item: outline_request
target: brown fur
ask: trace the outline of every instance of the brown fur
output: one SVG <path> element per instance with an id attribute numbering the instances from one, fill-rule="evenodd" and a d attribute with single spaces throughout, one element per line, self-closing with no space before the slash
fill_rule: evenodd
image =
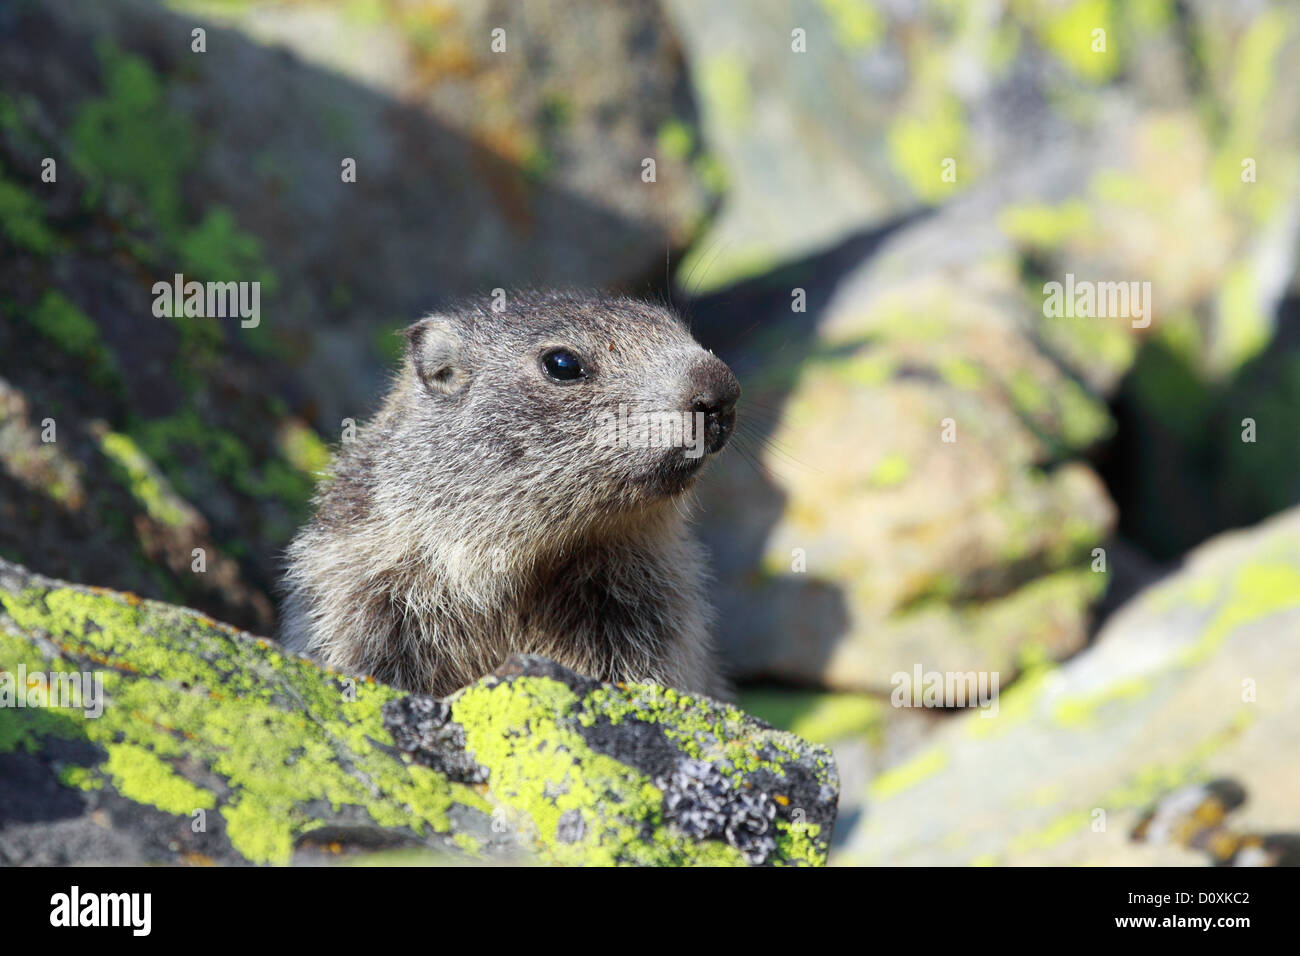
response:
<path id="1" fill-rule="evenodd" d="M 332 473 L 317 492 L 316 514 L 290 545 L 282 640 L 344 672 L 370 675 L 408 689 L 444 695 L 493 670 L 512 652 L 539 653 L 599 680 L 651 682 L 717 696 L 726 694 L 711 642 L 712 612 L 703 594 L 704 555 L 685 527 L 686 494 L 698 471 L 680 448 L 648 448 L 598 442 L 599 430 L 621 406 L 631 412 L 684 412 L 706 407 L 707 452 L 719 450 L 731 431 L 739 388 L 726 366 L 699 346 L 671 312 L 646 303 L 582 293 L 536 293 L 512 296 L 504 312 L 472 306 L 422 320 L 409 330 L 407 356 L 377 417 L 338 450 Z M 559 346 L 579 354 L 588 373 L 582 380 L 558 384 L 545 374 L 539 356 Z"/>

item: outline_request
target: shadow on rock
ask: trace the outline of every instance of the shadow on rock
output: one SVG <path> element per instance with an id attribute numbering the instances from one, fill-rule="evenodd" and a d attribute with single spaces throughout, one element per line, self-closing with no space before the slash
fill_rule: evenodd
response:
<path id="1" fill-rule="evenodd" d="M 790 681 L 790 675 L 821 671 L 848 628 L 849 619 L 841 589 L 831 581 L 788 575 L 792 568 L 764 569 L 763 550 L 767 535 L 786 509 L 785 495 L 766 472 L 760 460 L 803 363 L 816 348 L 817 326 L 840 281 L 866 261 L 887 237 L 922 216 L 906 216 L 881 228 L 856 234 L 832 248 L 687 302 L 683 309 L 697 338 L 729 363 L 750 395 L 741 399 L 739 424 L 730 453 L 743 457 L 761 478 L 746 485 L 744 500 L 733 503 L 744 515 L 743 522 L 707 514 L 700 530 L 721 580 L 761 580 L 762 586 L 743 593 L 723 586 L 715 595 L 720 615 L 719 634 L 724 656 L 747 679 Z M 780 354 L 781 382 L 770 382 L 771 357 Z M 764 375 L 762 402 L 756 402 L 750 387 L 757 375 Z M 792 293 L 802 289 L 804 311 L 794 311 Z M 785 658 L 798 657 L 799 666 L 786 666 Z M 789 622 L 798 622 L 798 634 L 788 633 Z M 749 664 L 754 661 L 764 661 L 757 673 Z"/>

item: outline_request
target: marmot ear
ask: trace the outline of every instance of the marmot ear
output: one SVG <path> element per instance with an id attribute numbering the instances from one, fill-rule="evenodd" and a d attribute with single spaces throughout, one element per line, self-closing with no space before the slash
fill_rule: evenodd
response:
<path id="1" fill-rule="evenodd" d="M 468 375 L 462 363 L 460 334 L 451 322 L 441 317 L 430 316 L 409 327 L 405 332 L 408 343 L 408 350 L 416 376 L 433 393 L 450 395 L 460 390 L 467 383 Z"/>

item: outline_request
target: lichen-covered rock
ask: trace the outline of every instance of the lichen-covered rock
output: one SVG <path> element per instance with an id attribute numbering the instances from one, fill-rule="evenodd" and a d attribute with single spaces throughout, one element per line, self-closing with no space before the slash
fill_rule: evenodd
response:
<path id="1" fill-rule="evenodd" d="M 624 218 L 642 233 L 621 246 L 618 266 L 595 234 L 553 234 L 548 241 L 578 246 L 571 268 L 634 272 L 663 254 L 653 243 L 657 232 L 677 245 L 687 242 L 712 200 L 695 168 L 703 159 L 689 82 L 677 36 L 659 2 L 628 0 L 533 0 L 526 7 L 480 0 L 463 0 L 438 6 L 375 0 L 346 4 L 252 0 L 218 6 L 202 0 L 175 0 L 173 6 L 234 29 L 262 44 L 281 46 L 309 62 L 413 104 L 520 168 L 530 180 L 546 182 Z M 655 182 L 640 183 L 641 163 L 646 157 L 656 160 Z M 440 243 L 439 236 L 426 236 L 421 243 Z"/>
<path id="2" fill-rule="evenodd" d="M 1292 440 L 1300 367 L 1293 336 L 1300 183 L 1299 16 L 1279 3 L 1227 11 L 1214 4 L 1191 5 L 1183 25 L 1204 44 L 1213 84 L 1190 82 L 1199 69 L 1171 45 L 1171 7 L 1077 2 L 967 5 L 952 18 L 909 7 L 861 17 L 861 47 L 850 55 L 824 25 L 832 5 L 803 4 L 793 16 L 764 3 L 759 17 L 808 27 L 809 55 L 753 56 L 735 81 L 820 71 L 829 88 L 850 61 L 897 59 L 899 96 L 934 82 L 912 57 L 957 42 L 975 61 L 947 52 L 989 82 L 973 84 L 962 114 L 973 118 L 1019 89 L 1032 94 L 1011 154 L 955 181 L 938 209 L 708 297 L 697 306 L 702 337 L 729 361 L 745 387 L 737 454 L 723 456 L 703 490 L 706 540 L 718 559 L 724 643 L 744 674 L 795 677 L 841 689 L 887 690 L 892 675 L 919 662 L 926 668 L 1015 672 L 1032 659 L 1065 657 L 1085 644 L 1095 603 L 1111 583 L 1130 591 L 1146 574 L 1115 558 L 1114 530 L 1162 562 L 1224 528 L 1250 525 L 1299 500 L 1300 444 Z M 1071 277 L 1087 282 L 1147 283 L 1145 314 L 1052 314 L 1045 286 Z M 830 205 L 742 179 L 719 231 L 737 216 L 781 218 L 766 204 Z M 871 180 L 881 168 L 869 152 L 860 166 L 800 180 L 800 190 L 839 190 L 841 174 Z M 728 156 L 758 178 L 780 167 L 749 142 Z M 781 161 L 795 165 L 837 138 L 793 135 Z M 975 136 L 952 152 L 962 170 L 999 151 Z M 862 136 L 875 103 L 853 103 L 840 137 Z M 1022 42 L 1015 64 L 986 60 L 994 34 Z M 752 118 L 732 139 L 764 138 L 781 124 Z M 718 3 L 677 11 L 683 22 L 727 16 Z M 906 18 L 936 45 L 896 42 Z M 1086 38 L 1105 28 L 1110 46 L 1094 55 Z M 860 204 L 847 189 L 837 214 Z M 1104 574 L 1093 549 L 1111 550 Z M 761 109 L 784 114 L 781 97 Z"/>
<path id="3" fill-rule="evenodd" d="M 1106 588 L 1107 575 L 1094 572 L 1092 549 L 1105 543 L 1117 517 L 1108 492 L 1080 455 L 1112 433 L 1114 425 L 1102 400 L 1041 350 L 1031 332 L 1033 311 L 1021 298 L 1014 249 L 996 227 L 997 190 L 978 190 L 928 219 L 889 236 L 866 262 L 846 274 L 808 315 L 790 315 L 790 289 L 775 281 L 764 316 L 773 326 L 723 352 L 747 390 L 738 455 L 722 456 L 702 490 L 704 538 L 715 556 L 727 656 L 747 675 L 778 675 L 841 689 L 889 692 L 892 675 L 919 662 L 927 669 L 1015 671 L 1025 655 L 1064 656 L 1078 649 L 1087 638 L 1090 605 Z M 1071 175 L 1068 165 L 1044 169 L 1026 188 L 1044 188 Z"/>
<path id="4" fill-rule="evenodd" d="M 710 287 L 758 273 L 924 206 L 940 204 L 980 183 L 1019 176 L 1020 167 L 1067 149 L 1070 136 L 1103 137 L 1117 87 L 1127 96 L 1167 102 L 1186 97 L 1201 64 L 1178 45 L 1182 30 L 1218 55 L 1236 39 L 1210 16 L 1189 17 L 1173 2 L 1120 3 L 1109 0 L 971 0 L 960 4 L 874 3 L 845 0 L 751 0 L 741 6 L 724 0 L 668 0 L 683 39 L 701 101 L 704 136 L 729 191 L 726 206 L 687 264 L 700 266 L 692 278 Z M 1260 11 L 1253 5 L 1228 19 L 1248 20 Z M 1251 78 L 1248 96 L 1260 88 Z"/>
<path id="5" fill-rule="evenodd" d="M 873 864 L 1182 865 L 1222 862 L 1281 863 L 1300 859 L 1300 682 L 1300 509 L 1293 509 L 1255 528 L 1226 534 L 1193 551 L 1181 569 L 1124 606 L 1107 624 L 1092 646 L 1063 665 L 1038 667 L 1001 696 L 996 713 L 970 713 L 952 721 L 909 757 L 874 779 L 865 793 L 867 808 L 845 841 L 840 862 Z"/>
<path id="6" fill-rule="evenodd" d="M 443 701 L 404 694 L 385 685 L 342 677 L 194 612 L 122 594 L 61 583 L 0 563 L 0 863 L 290 863 L 399 850 L 420 859 L 508 857 L 563 864 L 818 864 L 825 861 L 839 785 L 829 753 L 722 704 L 651 686 L 609 686 L 581 677 L 540 658 L 513 658 L 502 670 Z M 710 824 L 700 829 L 686 811 L 705 777 Z M 62 678 L 75 673 L 92 675 L 85 686 Z"/>
<path id="7" fill-rule="evenodd" d="M 444 706 L 425 696 L 390 703 L 385 710 L 386 722 L 398 744 L 416 760 L 462 780 L 483 781 L 504 809 L 508 827 L 553 862 L 664 864 L 691 861 L 714 863 L 819 862 L 828 846 L 838 788 L 837 776 L 828 752 L 768 726 L 730 706 L 649 685 L 610 686 L 582 677 L 538 656 L 514 657 L 493 675 L 453 695 Z"/>

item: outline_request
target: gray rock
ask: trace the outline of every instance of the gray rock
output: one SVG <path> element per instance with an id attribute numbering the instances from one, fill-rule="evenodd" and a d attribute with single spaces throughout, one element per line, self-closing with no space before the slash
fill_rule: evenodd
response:
<path id="1" fill-rule="evenodd" d="M 995 717 L 973 712 L 953 720 L 912 756 L 874 779 L 867 792 L 867 811 L 848 836 L 842 863 L 898 864 L 1161 865 L 1210 862 L 1194 835 L 1170 822 L 1152 826 L 1154 808 L 1165 807 L 1160 820 L 1175 822 L 1228 786 L 1245 796 L 1203 817 L 1194 829 L 1203 833 L 1230 811 L 1225 830 L 1237 835 L 1219 860 L 1260 845 L 1237 861 L 1277 859 L 1300 832 L 1300 693 L 1293 676 L 1300 667 L 1300 510 L 1294 509 L 1257 527 L 1220 536 L 1191 553 L 1182 568 L 1132 601 L 1109 621 L 1093 646 L 1062 666 L 1042 666 L 1001 696 Z M 1209 790 L 1174 800 L 1175 790 L 1215 783 Z"/>

